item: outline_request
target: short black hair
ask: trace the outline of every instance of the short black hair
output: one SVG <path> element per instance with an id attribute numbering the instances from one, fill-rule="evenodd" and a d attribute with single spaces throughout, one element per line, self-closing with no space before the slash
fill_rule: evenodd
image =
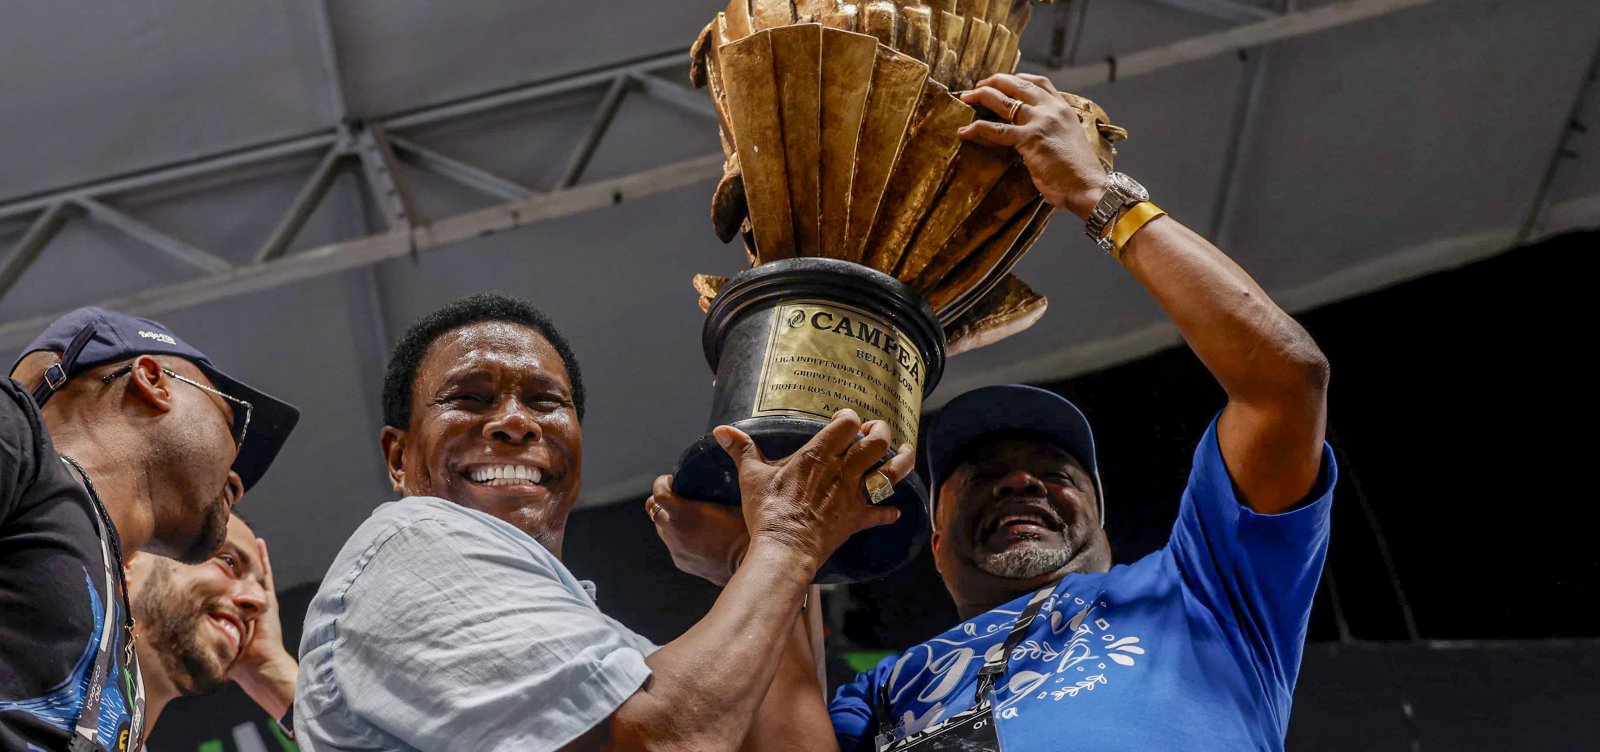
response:
<path id="1" fill-rule="evenodd" d="M 435 341 L 445 334 L 465 326 L 487 321 L 503 321 L 526 326 L 540 333 L 559 354 L 570 378 L 576 410 L 581 422 L 585 407 L 585 392 L 577 359 L 569 344 L 546 315 L 530 303 L 499 294 L 483 293 L 460 298 L 437 309 L 413 323 L 400 337 L 388 362 L 383 385 L 383 409 L 385 425 L 403 429 L 410 428 L 411 408 L 411 393 L 420 364 Z"/>

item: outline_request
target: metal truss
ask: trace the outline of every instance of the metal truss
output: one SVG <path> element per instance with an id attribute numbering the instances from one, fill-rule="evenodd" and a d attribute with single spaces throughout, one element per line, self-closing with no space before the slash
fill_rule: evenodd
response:
<path id="1" fill-rule="evenodd" d="M 0 203 L 0 221 L 31 217 L 32 223 L 0 268 L 0 296 L 4 295 L 43 253 L 67 221 L 96 222 L 195 268 L 203 276 L 96 304 L 141 315 L 150 315 L 370 265 L 712 179 L 722 174 L 722 154 L 711 154 L 602 181 L 584 182 L 585 172 L 625 97 L 641 96 L 706 117 L 710 128 L 716 114 L 707 96 L 656 74 L 683 71 L 685 53 L 676 51 L 381 118 L 362 119 L 349 117 L 334 37 L 325 2 L 317 6 L 329 119 L 340 124 L 316 133 Z M 320 161 L 248 264 L 238 265 L 141 222 L 106 203 L 109 196 L 209 177 L 316 154 Z M 401 135 L 410 129 L 471 117 L 585 91 L 603 92 L 587 131 L 571 152 L 553 190 L 540 191 L 473 164 L 434 151 Z M 1278 12 L 1227 0 L 1149 0 L 1241 24 L 1219 31 L 1091 65 L 1056 68 L 1028 66 L 1053 77 L 1062 88 L 1079 89 L 1256 47 L 1429 3 L 1437 0 L 1346 0 L 1301 12 Z M 370 199 L 382 214 L 366 236 L 289 254 L 296 238 L 342 171 L 359 169 Z M 417 205 L 397 168 L 401 162 L 500 201 L 492 207 L 443 217 L 426 217 Z M 32 336 L 60 313 L 0 324 L 0 344 Z M 1239 121 L 1246 123 L 1260 83 L 1252 83 L 1242 99 Z M 1226 203 L 1219 203 L 1213 225 L 1225 218 Z"/>
<path id="2" fill-rule="evenodd" d="M 93 221 L 196 268 L 204 276 L 98 304 L 139 314 L 150 315 L 426 251 L 471 238 L 594 209 L 720 176 L 723 156 L 714 154 L 603 181 L 583 182 L 584 175 L 625 96 L 644 96 L 715 120 L 714 108 L 704 95 L 655 75 L 662 71 L 680 72 L 687 62 L 680 51 L 381 119 L 346 121 L 324 133 L 0 204 L 0 221 L 33 215 L 33 222 L 0 269 L 0 297 L 7 293 L 69 220 Z M 106 197 L 221 174 L 317 153 L 322 157 L 250 263 L 239 266 L 156 229 L 106 204 Z M 540 191 L 473 164 L 440 153 L 393 133 L 586 91 L 605 90 L 588 130 L 573 150 L 554 190 Z M 291 254 L 286 253 L 341 173 L 357 169 L 382 219 L 368 236 Z M 401 162 L 502 202 L 490 208 L 441 218 L 425 217 L 399 173 Z M 9 341 L 40 330 L 58 313 L 0 325 L 0 341 Z M 335 110 L 343 111 L 342 95 L 332 95 Z"/>
<path id="3" fill-rule="evenodd" d="M 1583 122 L 1584 113 L 1600 81 L 1600 43 L 1597 43 L 1560 133 L 1525 218 L 1518 232 L 1517 243 L 1524 244 L 1534 239 L 1540 230 L 1548 210 L 1555 185 L 1564 164 L 1580 157 L 1574 142 L 1588 133 L 1589 125 Z"/>

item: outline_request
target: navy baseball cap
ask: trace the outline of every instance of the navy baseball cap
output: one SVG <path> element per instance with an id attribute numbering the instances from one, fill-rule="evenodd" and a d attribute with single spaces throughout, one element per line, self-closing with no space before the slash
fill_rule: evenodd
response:
<path id="1" fill-rule="evenodd" d="M 233 466 L 247 491 L 266 472 L 299 419 L 297 408 L 233 378 L 216 368 L 205 355 L 180 339 L 160 322 L 95 307 L 86 307 L 75 310 L 57 319 L 22 351 L 12 369 L 31 353 L 43 350 L 61 353 L 61 361 L 46 368 L 43 382 L 33 390 L 34 401 L 41 406 L 71 378 L 89 368 L 146 354 L 178 356 L 194 363 L 213 383 L 216 389 L 230 397 L 250 403 L 252 407 L 245 437 Z"/>
<path id="2" fill-rule="evenodd" d="M 953 470 L 954 464 L 973 441 L 992 433 L 1016 431 L 1036 435 L 1055 444 L 1073 455 L 1091 475 L 1097 496 L 1101 526 L 1105 519 L 1105 496 L 1098 469 L 1094 440 L 1089 421 L 1072 402 L 1053 392 L 1030 386 L 1013 384 L 982 387 L 962 394 L 951 400 L 923 431 L 929 491 L 929 521 L 933 522 L 941 478 Z"/>

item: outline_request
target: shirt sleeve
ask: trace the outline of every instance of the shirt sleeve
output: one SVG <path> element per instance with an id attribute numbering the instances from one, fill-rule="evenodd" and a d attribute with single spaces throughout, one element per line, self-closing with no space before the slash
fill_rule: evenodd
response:
<path id="1" fill-rule="evenodd" d="M 592 606 L 562 584 L 546 566 L 515 546 L 444 520 L 422 518 L 375 542 L 375 552 L 347 591 L 332 653 L 332 675 L 352 714 L 416 749 L 555 750 L 604 720 L 641 686 L 649 673 L 642 654 Z"/>
<path id="2" fill-rule="evenodd" d="M 895 657 L 890 657 L 871 671 L 859 673 L 853 681 L 839 687 L 829 705 L 830 717 L 841 752 L 872 752 L 877 733 L 876 718 L 878 682 L 884 678 L 885 664 L 891 665 Z"/>
<path id="3" fill-rule="evenodd" d="M 1327 553 L 1331 505 L 1337 470 L 1331 450 L 1325 443 L 1318 478 L 1306 502 L 1280 514 L 1259 514 L 1240 501 L 1219 449 L 1216 423 L 1214 419 L 1198 446 L 1169 546 L 1188 592 L 1222 622 L 1239 629 L 1260 669 L 1282 688 L 1292 687 L 1299 667 L 1311 606 Z"/>
<path id="4" fill-rule="evenodd" d="M 9 522 L 22 495 L 35 479 L 39 454 L 39 427 L 37 412 L 31 403 L 31 399 L 16 382 L 4 377 L 0 382 L 0 433 L 0 528 Z"/>

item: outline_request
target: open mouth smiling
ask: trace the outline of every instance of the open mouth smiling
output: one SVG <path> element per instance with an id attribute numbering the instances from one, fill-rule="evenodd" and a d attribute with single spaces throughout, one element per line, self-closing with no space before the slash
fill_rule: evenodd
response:
<path id="1" fill-rule="evenodd" d="M 1048 533 L 1063 533 L 1065 525 L 1059 513 L 1047 504 L 1036 502 L 1006 504 L 989 515 L 978 528 L 977 541 L 980 545 L 1000 534 L 1011 540 L 1039 539 Z"/>
<path id="2" fill-rule="evenodd" d="M 534 465 L 515 463 L 477 463 L 465 467 L 459 472 L 464 478 L 476 485 L 488 487 L 510 487 L 533 488 L 547 485 L 553 478 L 544 469 Z"/>
<path id="3" fill-rule="evenodd" d="M 207 614 L 207 618 L 226 640 L 231 651 L 228 657 L 230 662 L 240 654 L 245 640 L 246 630 L 242 620 L 230 614 L 214 612 Z"/>

